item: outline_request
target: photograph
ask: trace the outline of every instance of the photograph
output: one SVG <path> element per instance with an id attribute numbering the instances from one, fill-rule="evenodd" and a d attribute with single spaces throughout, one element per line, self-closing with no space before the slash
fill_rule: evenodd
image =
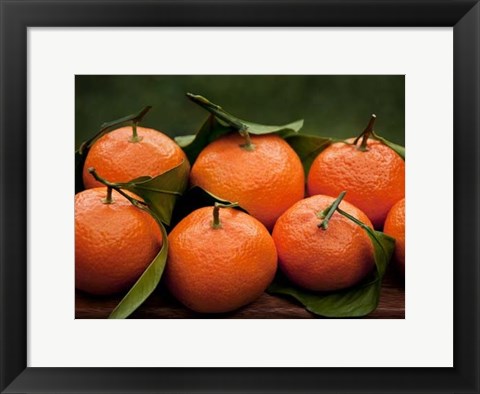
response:
<path id="1" fill-rule="evenodd" d="M 347 318 L 405 319 L 405 203 L 405 75 L 75 75 L 75 193 L 74 197 L 75 247 L 75 319 L 306 319 Z"/>

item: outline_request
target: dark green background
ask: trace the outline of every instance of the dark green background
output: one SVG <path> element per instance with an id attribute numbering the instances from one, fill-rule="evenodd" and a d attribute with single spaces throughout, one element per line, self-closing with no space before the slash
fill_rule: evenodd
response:
<path id="1" fill-rule="evenodd" d="M 186 92 L 202 95 L 242 119 L 264 124 L 282 124 L 303 118 L 305 122 L 302 132 L 312 134 L 345 138 L 357 135 L 364 129 L 372 113 L 377 115 L 376 132 L 395 143 L 404 145 L 405 109 L 404 76 L 342 76 L 332 75 L 310 76 L 117 76 L 82 75 L 75 78 L 75 109 L 76 146 L 96 133 L 102 123 L 133 113 L 147 105 L 153 106 L 141 125 L 155 128 L 171 136 L 196 133 L 208 114 L 185 97 Z"/>

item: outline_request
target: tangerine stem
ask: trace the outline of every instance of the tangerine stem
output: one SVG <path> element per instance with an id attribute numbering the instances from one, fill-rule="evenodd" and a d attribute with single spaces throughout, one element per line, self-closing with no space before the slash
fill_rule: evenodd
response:
<path id="1" fill-rule="evenodd" d="M 134 121 L 132 124 L 132 136 L 129 141 L 134 143 L 139 142 L 144 138 L 139 136 L 138 135 L 137 130 L 137 126 L 138 122 Z"/>
<path id="2" fill-rule="evenodd" d="M 114 203 L 114 201 L 112 197 L 112 187 L 107 187 L 107 193 L 106 197 L 102 200 L 102 203 L 106 204 L 110 204 Z"/>
<path id="3" fill-rule="evenodd" d="M 219 214 L 220 208 L 226 208 L 237 207 L 239 203 L 233 202 L 235 203 L 225 204 L 215 202 L 213 211 L 213 215 L 212 228 L 214 229 L 218 229 L 222 227 L 221 224 Z"/>
<path id="4" fill-rule="evenodd" d="M 149 211 L 148 206 L 145 202 L 136 199 L 130 196 L 122 190 L 120 186 L 114 183 L 108 181 L 98 175 L 93 167 L 89 167 L 88 171 L 96 180 L 107 186 L 107 198 L 101 201 L 103 202 L 108 199 L 109 188 L 111 197 L 111 190 L 115 190 L 129 201 L 133 205 L 138 208 L 144 210 Z"/>
<path id="5" fill-rule="evenodd" d="M 364 130 L 354 141 L 354 145 L 358 145 L 357 144 L 360 138 L 362 138 L 361 144 L 357 149 L 364 152 L 368 150 L 367 147 L 367 143 L 368 139 L 373 132 L 374 125 L 376 120 L 376 115 L 372 114 L 368 124 Z"/>
<path id="6" fill-rule="evenodd" d="M 323 217 L 323 218 L 322 222 L 317 225 L 317 226 L 323 230 L 327 230 L 329 221 L 332 216 L 337 209 L 340 203 L 343 199 L 346 193 L 346 191 L 342 191 L 335 201 L 328 207 L 320 213 L 321 217 Z"/>
<path id="7" fill-rule="evenodd" d="M 239 131 L 240 135 L 245 138 L 245 143 L 240 145 L 242 148 L 248 151 L 252 151 L 255 150 L 255 145 L 252 143 L 250 135 L 246 128 Z"/>

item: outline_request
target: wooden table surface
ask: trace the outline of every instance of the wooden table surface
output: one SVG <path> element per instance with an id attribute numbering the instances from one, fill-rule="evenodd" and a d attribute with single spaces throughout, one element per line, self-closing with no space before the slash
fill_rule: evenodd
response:
<path id="1" fill-rule="evenodd" d="M 236 311 L 223 314 L 201 314 L 190 311 L 170 296 L 161 284 L 155 291 L 130 317 L 140 319 L 185 318 L 235 318 L 272 319 L 279 318 L 283 319 L 298 318 L 319 318 L 313 314 L 307 311 L 295 301 L 289 298 L 271 295 L 264 293 L 261 297 L 251 304 Z M 365 318 L 390 319 L 403 319 L 405 315 L 405 300 L 404 281 L 392 266 L 390 267 L 383 281 L 380 300 L 378 308 Z M 77 291 L 75 305 L 75 319 L 96 319 L 107 318 L 110 313 L 120 300 L 122 296 L 110 297 L 93 297 L 81 292 Z"/>

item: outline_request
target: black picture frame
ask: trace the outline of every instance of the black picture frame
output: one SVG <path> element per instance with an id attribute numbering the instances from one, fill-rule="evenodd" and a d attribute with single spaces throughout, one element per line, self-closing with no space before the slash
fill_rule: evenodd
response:
<path id="1" fill-rule="evenodd" d="M 348 0 L 326 1 L 296 0 L 227 1 L 205 0 L 150 0 L 98 1 L 0 0 L 1 48 L 0 180 L 1 184 L 0 217 L 1 224 L 0 249 L 1 300 L 0 389 L 2 393 L 91 393 L 95 392 L 138 393 L 278 392 L 359 393 L 479 393 L 479 212 L 480 72 L 480 6 L 477 0 L 424 0 L 420 1 L 396 0 Z M 27 93 L 27 28 L 36 26 L 338 26 L 451 26 L 454 32 L 454 312 L 454 368 L 206 368 L 27 368 Z"/>

